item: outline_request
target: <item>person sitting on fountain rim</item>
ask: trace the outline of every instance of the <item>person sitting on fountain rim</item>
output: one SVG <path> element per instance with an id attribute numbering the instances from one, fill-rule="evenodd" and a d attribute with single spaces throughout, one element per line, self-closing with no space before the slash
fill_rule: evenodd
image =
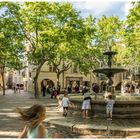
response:
<path id="1" fill-rule="evenodd" d="M 107 120 L 112 120 L 112 118 L 113 106 L 115 102 L 112 98 L 113 98 L 112 95 L 113 94 L 109 94 L 106 101 L 105 100 L 106 104 L 106 108 Z"/>

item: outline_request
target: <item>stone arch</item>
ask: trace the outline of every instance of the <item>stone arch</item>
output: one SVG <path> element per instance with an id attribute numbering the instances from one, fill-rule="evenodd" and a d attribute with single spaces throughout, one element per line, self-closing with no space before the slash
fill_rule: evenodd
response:
<path id="1" fill-rule="evenodd" d="M 46 86 L 51 88 L 54 87 L 55 84 L 54 83 L 51 79 L 44 79 L 41 81 L 41 85 L 42 85 L 44 80 L 46 81 Z"/>

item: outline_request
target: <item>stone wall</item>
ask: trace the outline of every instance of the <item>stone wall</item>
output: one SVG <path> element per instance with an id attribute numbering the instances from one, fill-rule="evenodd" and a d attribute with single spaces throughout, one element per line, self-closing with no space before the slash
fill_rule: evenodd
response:
<path id="1" fill-rule="evenodd" d="M 140 102 L 138 101 L 116 101 L 114 105 L 113 116 L 115 118 L 139 118 L 140 116 Z M 91 114 L 92 116 L 105 117 L 106 117 L 106 103 L 103 101 L 94 101 L 96 100 L 92 101 L 92 105 Z M 77 100 L 71 99 L 71 100 L 75 105 L 77 108 L 77 110 L 81 111 L 82 104 L 82 100 Z"/>

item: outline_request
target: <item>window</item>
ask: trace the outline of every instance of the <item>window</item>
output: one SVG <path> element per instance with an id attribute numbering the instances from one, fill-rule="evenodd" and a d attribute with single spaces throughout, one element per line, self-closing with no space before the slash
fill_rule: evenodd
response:
<path id="1" fill-rule="evenodd" d="M 23 71 L 22 74 L 23 77 L 25 77 L 25 71 Z"/>
<path id="2" fill-rule="evenodd" d="M 77 66 L 74 66 L 73 69 L 73 73 L 78 73 Z"/>
<path id="3" fill-rule="evenodd" d="M 49 66 L 49 72 L 53 71 L 52 70 L 52 66 Z"/>
<path id="4" fill-rule="evenodd" d="M 29 77 L 31 77 L 31 72 L 29 72 Z"/>
<path id="5" fill-rule="evenodd" d="M 49 66 L 49 72 L 55 72 L 55 67 L 51 66 Z"/>

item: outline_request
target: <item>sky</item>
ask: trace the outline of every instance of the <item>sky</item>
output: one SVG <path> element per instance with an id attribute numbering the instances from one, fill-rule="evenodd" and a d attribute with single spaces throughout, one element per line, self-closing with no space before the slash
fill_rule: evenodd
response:
<path id="1" fill-rule="evenodd" d="M 81 11 L 81 13 L 80 15 L 85 18 L 86 17 L 90 14 L 94 16 L 92 17 L 99 18 L 103 15 L 110 16 L 112 15 L 117 16 L 122 20 L 125 20 L 127 15 L 128 15 L 129 11 L 129 10 L 131 7 L 131 0 L 45 0 L 51 2 L 53 1 L 58 2 L 64 2 L 66 1 L 72 3 L 72 4 L 74 7 L 75 8 L 79 11 Z M 22 3 L 24 1 L 36 1 L 34 0 L 22 0 Z M 21 0 L 10 0 L 13 1 L 21 1 Z M 42 0 L 36 0 L 39 1 L 44 1 Z M 133 0 L 135 1 L 137 0 Z M 1 1 L 3 0 L 0 0 Z"/>
<path id="2" fill-rule="evenodd" d="M 110 16 L 112 15 L 117 16 L 122 20 L 125 20 L 127 15 L 128 15 L 129 11 L 129 10 L 131 7 L 131 0 L 47 0 L 50 1 L 55 1 L 59 2 L 66 1 L 71 2 L 75 8 L 79 11 L 81 11 L 81 16 L 84 17 L 88 16 L 90 14 L 97 18 L 99 18 L 103 15 Z"/>

